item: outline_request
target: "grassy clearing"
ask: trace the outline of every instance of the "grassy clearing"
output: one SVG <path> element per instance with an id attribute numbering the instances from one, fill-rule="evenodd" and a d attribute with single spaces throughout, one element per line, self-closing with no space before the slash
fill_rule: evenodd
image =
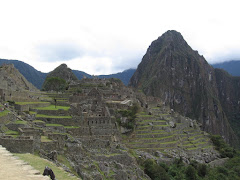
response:
<path id="1" fill-rule="evenodd" d="M 37 114 L 36 117 L 50 118 L 73 118 L 70 116 L 53 116 L 41 114 Z"/>
<path id="2" fill-rule="evenodd" d="M 41 110 L 58 110 L 62 109 L 65 110 L 69 110 L 70 107 L 68 106 L 56 106 L 55 108 L 55 105 L 49 105 L 51 106 L 43 107 L 36 108 L 34 109 Z"/>
<path id="3" fill-rule="evenodd" d="M 28 163 L 37 170 L 38 170 L 42 173 L 44 170 L 45 166 L 46 166 L 50 167 L 53 171 L 55 175 L 58 180 L 76 180 L 79 178 L 72 176 L 68 176 L 70 175 L 63 170 L 63 169 L 58 167 L 53 163 L 45 159 L 41 158 L 38 156 L 31 154 L 15 154 L 17 153 L 13 154 L 18 157 L 22 160 L 23 160 Z"/>
<path id="4" fill-rule="evenodd" d="M 8 113 L 11 111 L 5 110 L 1 112 L 0 113 L 0 117 L 2 117 L 8 115 Z"/>
<path id="5" fill-rule="evenodd" d="M 50 102 L 15 102 L 15 104 L 21 105 L 25 105 L 36 104 L 41 104 L 48 103 Z"/>
<path id="6" fill-rule="evenodd" d="M 51 140 L 46 136 L 41 136 L 41 142 L 52 142 L 52 140 Z"/>

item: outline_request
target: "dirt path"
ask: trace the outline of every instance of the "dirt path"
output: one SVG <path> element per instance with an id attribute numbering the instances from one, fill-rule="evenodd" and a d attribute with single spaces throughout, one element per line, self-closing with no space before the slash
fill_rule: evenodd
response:
<path id="1" fill-rule="evenodd" d="M 20 160 L 15 157 L 8 151 L 3 147 L 0 144 L 0 180 L 49 180 L 49 177 L 45 176 L 42 176 L 40 172 L 34 169 L 32 169 L 34 168 L 23 161 Z"/>

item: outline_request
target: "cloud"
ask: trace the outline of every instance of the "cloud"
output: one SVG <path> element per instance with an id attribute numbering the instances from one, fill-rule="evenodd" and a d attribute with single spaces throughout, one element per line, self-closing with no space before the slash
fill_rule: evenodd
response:
<path id="1" fill-rule="evenodd" d="M 130 1 L 124 0 L 119 1 L 103 0 L 84 1 L 78 0 L 61 1 L 55 0 L 48 1 L 46 0 L 37 1 L 27 0 L 10 0 L 1 2 L 0 21 L 1 27 L 0 40 L 0 58 L 18 59 L 23 61 L 44 72 L 49 72 L 62 63 L 65 63 L 73 69 L 85 71 L 90 74 L 109 73 L 115 73 L 130 68 L 137 67 L 151 42 L 156 39 L 169 29 L 174 29 L 180 32 L 191 47 L 202 55 L 211 63 L 214 61 L 221 61 L 228 58 L 239 58 L 240 36 L 238 35 L 240 30 L 239 19 L 239 3 L 237 0 L 221 1 L 214 0 L 210 1 L 205 0 L 199 1 L 181 0 L 165 1 L 153 0 L 149 1 L 145 0 L 141 1 L 134 0 Z"/>
<path id="2" fill-rule="evenodd" d="M 35 47 L 35 52 L 39 57 L 40 60 L 45 61 L 53 62 L 70 60 L 75 58 L 80 57 L 84 55 L 84 51 L 76 44 L 69 42 L 47 42 L 49 43 L 44 43 L 40 44 Z"/>

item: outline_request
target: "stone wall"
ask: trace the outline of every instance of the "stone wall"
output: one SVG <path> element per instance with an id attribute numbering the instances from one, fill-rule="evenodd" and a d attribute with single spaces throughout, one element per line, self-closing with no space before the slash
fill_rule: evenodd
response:
<path id="1" fill-rule="evenodd" d="M 68 137 L 64 134 L 48 134 L 48 138 L 54 141 L 57 141 L 58 145 L 58 149 L 63 149 L 65 146 L 65 141 L 67 138 Z"/>
<path id="2" fill-rule="evenodd" d="M 32 110 L 33 109 L 39 107 L 43 107 L 48 106 L 51 104 L 49 103 L 45 102 L 47 103 L 43 103 L 39 102 L 41 103 L 30 104 L 22 105 L 16 104 L 14 105 L 16 110 L 21 111 L 29 111 L 31 107 Z"/>
<path id="3" fill-rule="evenodd" d="M 58 110 L 53 110 L 55 111 L 51 110 L 37 110 L 37 113 L 40 114 L 50 115 L 57 116 L 68 116 L 69 115 L 69 111 L 64 110 L 60 109 Z"/>
<path id="4" fill-rule="evenodd" d="M 18 129 L 21 134 L 21 136 L 27 136 L 32 137 L 34 141 L 33 145 L 35 150 L 36 150 L 40 148 L 41 138 L 42 131 L 38 129 L 30 128 L 20 128 Z"/>
<path id="5" fill-rule="evenodd" d="M 14 131 L 18 131 L 18 128 L 23 128 L 27 125 L 23 124 L 18 124 L 10 123 L 5 126 L 10 130 Z"/>
<path id="6" fill-rule="evenodd" d="M 34 151 L 34 142 L 33 138 L 22 136 L 23 137 L 14 138 L 10 136 L 4 136 L 0 138 L 0 144 L 5 147 L 11 152 L 14 153 L 33 153 Z"/>
<path id="7" fill-rule="evenodd" d="M 80 124 L 79 120 L 76 118 L 51 118 L 41 117 L 37 117 L 38 120 L 41 120 L 47 123 L 52 124 L 60 124 L 64 126 L 79 126 Z"/>
<path id="8" fill-rule="evenodd" d="M 42 142 L 40 148 L 45 151 L 48 152 L 55 151 L 53 150 L 58 150 L 59 149 L 58 146 L 58 142 L 54 141 L 50 141 L 52 142 Z"/>

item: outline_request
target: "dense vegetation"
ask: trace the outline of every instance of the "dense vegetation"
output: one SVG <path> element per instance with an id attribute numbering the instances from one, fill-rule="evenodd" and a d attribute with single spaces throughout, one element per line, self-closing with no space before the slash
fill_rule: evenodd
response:
<path id="1" fill-rule="evenodd" d="M 127 117 L 127 121 L 123 123 L 123 121 L 122 123 L 120 119 L 121 118 L 117 119 L 119 125 L 128 129 L 129 129 L 133 130 L 136 122 L 135 121 L 137 112 L 139 111 L 139 106 L 136 104 L 135 104 L 132 106 L 128 108 L 130 109 L 126 110 L 121 110 L 117 111 L 121 114 L 122 117 Z"/>
<path id="2" fill-rule="evenodd" d="M 44 83 L 43 88 L 42 90 L 47 91 L 51 91 L 51 90 L 59 92 L 60 91 L 65 91 L 68 86 L 67 82 L 65 80 L 58 77 L 49 77 L 51 78 L 47 78 Z"/>
<path id="3" fill-rule="evenodd" d="M 146 174 L 154 180 L 240 180 L 240 153 L 225 143 L 220 136 L 210 136 L 216 148 L 220 153 L 220 157 L 226 157 L 230 158 L 223 164 L 225 165 L 212 168 L 206 164 L 201 164 L 195 161 L 191 161 L 188 165 L 183 163 L 182 159 L 176 159 L 171 165 L 167 165 L 163 163 L 159 163 L 152 159 L 148 159 L 144 161 L 140 159 L 138 159 L 139 164 L 143 167 Z"/>

